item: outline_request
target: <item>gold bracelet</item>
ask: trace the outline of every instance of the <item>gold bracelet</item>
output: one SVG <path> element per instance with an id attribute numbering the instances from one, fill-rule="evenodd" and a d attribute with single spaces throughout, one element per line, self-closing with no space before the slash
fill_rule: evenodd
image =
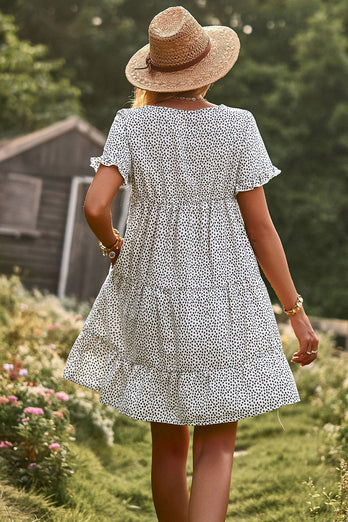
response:
<path id="1" fill-rule="evenodd" d="M 107 253 L 103 253 L 104 256 L 108 256 L 111 260 L 115 258 L 116 256 L 118 257 L 123 242 L 123 238 L 121 238 L 117 240 L 117 244 L 119 240 L 120 241 L 120 245 L 116 244 L 118 245 L 114 246 L 112 250 L 111 250 Z M 117 253 L 116 255 L 115 249 L 116 249 Z"/>
<path id="2" fill-rule="evenodd" d="M 113 232 L 114 232 L 116 238 L 115 241 L 111 247 L 107 247 L 103 245 L 101 241 L 99 241 L 99 246 L 102 250 L 103 256 L 107 256 L 111 259 L 113 259 L 116 255 L 116 254 L 113 249 L 119 250 L 122 245 L 124 239 L 120 237 L 119 231 L 115 228 L 113 228 Z M 118 244 L 120 241 L 120 246 Z"/>
<path id="3" fill-rule="evenodd" d="M 297 299 L 296 303 L 292 309 L 286 310 L 283 306 L 283 310 L 287 315 L 292 316 L 296 314 L 303 306 L 303 297 L 299 294 L 297 294 Z"/>

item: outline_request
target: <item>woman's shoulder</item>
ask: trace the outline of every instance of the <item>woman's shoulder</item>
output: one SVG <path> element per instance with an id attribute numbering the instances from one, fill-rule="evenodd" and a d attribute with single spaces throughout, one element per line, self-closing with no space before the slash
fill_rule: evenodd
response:
<path id="1" fill-rule="evenodd" d="M 119 109 L 116 113 L 115 119 L 118 128 L 123 128 L 127 133 L 132 132 L 141 132 L 144 127 L 157 125 L 159 120 L 167 122 L 176 120 L 180 123 L 186 120 L 192 122 L 196 121 L 208 125 L 212 122 L 216 121 L 216 125 L 224 132 L 233 134 L 238 133 L 244 134 L 252 124 L 254 119 L 253 114 L 248 110 L 243 108 L 222 104 L 195 110 L 185 110 L 163 106 L 158 106 L 148 105 L 137 107 L 124 107 Z M 183 121 L 183 112 L 185 116 Z"/>
<path id="2" fill-rule="evenodd" d="M 251 118 L 253 117 L 252 113 L 247 109 L 232 106 L 224 105 L 223 106 L 228 116 L 229 115 L 230 116 L 232 121 L 238 121 L 236 122 L 242 121 L 246 122 Z"/>
<path id="3" fill-rule="evenodd" d="M 235 114 L 238 115 L 244 115 L 248 112 L 250 112 L 246 109 L 244 109 L 239 107 L 231 106 L 223 104 L 222 105 L 223 107 L 230 112 Z"/>

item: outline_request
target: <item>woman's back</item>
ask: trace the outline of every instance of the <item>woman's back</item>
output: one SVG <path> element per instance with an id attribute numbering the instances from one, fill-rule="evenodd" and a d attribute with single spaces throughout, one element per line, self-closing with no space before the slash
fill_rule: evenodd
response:
<path id="1" fill-rule="evenodd" d="M 134 186 L 137 197 L 167 201 L 190 203 L 194 201 L 210 200 L 223 197 L 234 192 L 233 174 L 237 168 L 239 152 L 241 148 L 243 121 L 245 126 L 245 112 L 240 109 L 230 109 L 222 105 L 195 110 L 184 110 L 161 106 L 147 106 L 127 110 L 125 115 L 130 149 L 134 162 Z"/>
<path id="2" fill-rule="evenodd" d="M 115 271 L 133 282 L 146 283 L 163 287 L 219 287 L 229 282 L 260 281 L 260 274 L 257 262 L 244 228 L 236 196 L 240 190 L 246 190 L 262 184 L 281 172 L 271 162 L 253 116 L 249 111 L 221 105 L 195 110 L 186 110 L 162 106 L 147 106 L 129 109 L 122 109 L 117 112 L 106 143 L 103 156 L 92 159 L 92 165 L 97 169 L 100 163 L 117 165 L 126 182 L 132 185 L 131 203 L 123 247 L 116 264 Z"/>
<path id="3" fill-rule="evenodd" d="M 249 111 L 219 105 L 198 110 L 187 110 L 150 106 L 119 110 L 111 127 L 102 157 L 92 158 L 92 166 L 116 165 L 125 182 L 132 185 L 131 202 L 122 250 L 103 285 L 74 349 L 67 364 L 64 377 L 101 391 L 101 401 L 117 407 L 120 412 L 141 419 L 172 423 L 201 424 L 232 421 L 300 400 L 297 389 L 285 356 L 269 296 L 259 270 L 257 260 L 247 235 L 236 197 L 237 193 L 265 183 L 280 172 L 271 162 L 253 116 Z"/>

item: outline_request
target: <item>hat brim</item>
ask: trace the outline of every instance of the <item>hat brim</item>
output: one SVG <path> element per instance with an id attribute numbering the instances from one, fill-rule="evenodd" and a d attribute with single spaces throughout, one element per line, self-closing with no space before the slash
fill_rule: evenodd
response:
<path id="1" fill-rule="evenodd" d="M 130 59 L 125 69 L 126 78 L 133 85 L 139 88 L 159 92 L 176 92 L 185 91 L 201 87 L 214 82 L 226 75 L 228 71 L 232 68 L 238 57 L 240 46 L 240 42 L 237 33 L 229 27 L 225 26 L 206 26 L 202 28 L 209 34 L 211 42 L 211 48 L 207 56 L 197 63 L 185 69 L 171 72 L 163 72 L 152 69 L 150 72 L 147 68 L 135 70 L 136 68 L 145 67 L 145 60 L 149 52 L 150 44 L 147 44 L 136 52 Z"/>

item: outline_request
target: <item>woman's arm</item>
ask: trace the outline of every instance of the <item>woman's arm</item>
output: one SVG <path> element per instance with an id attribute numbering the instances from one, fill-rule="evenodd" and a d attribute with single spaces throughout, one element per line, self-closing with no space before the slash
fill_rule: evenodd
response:
<path id="1" fill-rule="evenodd" d="M 123 178 L 116 166 L 108 166 L 100 165 L 90 186 L 87 193 L 84 204 L 84 213 L 87 221 L 91 229 L 100 241 L 107 247 L 112 245 L 115 241 L 115 236 L 112 228 L 111 203 L 123 181 Z"/>
<path id="2" fill-rule="evenodd" d="M 237 198 L 246 229 L 247 234 L 259 263 L 264 273 L 277 295 L 284 308 L 289 309 L 293 307 L 296 302 L 297 296 L 297 292 L 291 276 L 285 254 L 280 239 L 271 219 L 268 208 L 263 188 L 262 186 L 249 191 L 239 192 Z"/>
<path id="3" fill-rule="evenodd" d="M 270 216 L 263 188 L 260 186 L 248 191 L 242 191 L 237 194 L 237 198 L 247 234 L 258 261 L 264 273 L 285 309 L 290 309 L 295 305 L 297 298 L 297 291 L 291 276 L 281 241 Z M 306 351 L 317 350 L 319 340 L 315 333 L 303 308 L 298 313 L 290 317 L 291 324 L 300 343 L 299 357 L 294 356 L 294 362 L 301 362 L 301 366 L 309 363 L 317 357 L 316 353 L 308 355 Z"/>

